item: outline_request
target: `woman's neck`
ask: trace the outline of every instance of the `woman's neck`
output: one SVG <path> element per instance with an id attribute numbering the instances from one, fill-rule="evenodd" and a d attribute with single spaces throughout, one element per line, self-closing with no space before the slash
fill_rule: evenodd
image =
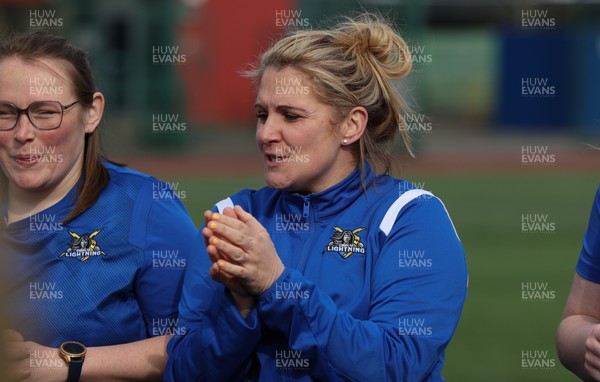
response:
<path id="1" fill-rule="evenodd" d="M 8 199 L 8 223 L 10 223 L 27 218 L 44 210 L 54 205 L 64 198 L 76 183 L 78 179 L 76 176 L 71 179 L 66 179 L 55 187 L 41 190 L 27 190 L 20 188 L 12 183 L 9 183 L 7 193 Z"/>

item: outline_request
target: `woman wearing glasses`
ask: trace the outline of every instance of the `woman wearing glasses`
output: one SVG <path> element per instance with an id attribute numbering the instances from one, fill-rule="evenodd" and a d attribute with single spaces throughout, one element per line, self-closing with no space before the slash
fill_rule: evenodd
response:
<path id="1" fill-rule="evenodd" d="M 57 381 L 132 379 L 145 380 L 160 379 L 166 360 L 165 346 L 176 325 L 181 280 L 191 246 L 197 231 L 175 192 L 165 184 L 149 176 L 105 161 L 98 151 L 98 126 L 103 115 L 104 97 L 98 92 L 85 53 L 62 38 L 40 32 L 12 37 L 0 43 L 0 203 L 3 222 L 0 232 L 0 245 L 8 287 L 9 329 L 4 333 L 12 363 L 11 373 L 14 379 Z"/>

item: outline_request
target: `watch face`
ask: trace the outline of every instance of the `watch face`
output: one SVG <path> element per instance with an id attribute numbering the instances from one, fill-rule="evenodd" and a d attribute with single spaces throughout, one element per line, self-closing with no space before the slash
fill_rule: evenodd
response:
<path id="1" fill-rule="evenodd" d="M 61 346 L 64 352 L 69 354 L 72 355 L 79 355 L 84 353 L 86 349 L 85 348 L 81 343 L 75 342 L 66 342 L 61 345 Z"/>

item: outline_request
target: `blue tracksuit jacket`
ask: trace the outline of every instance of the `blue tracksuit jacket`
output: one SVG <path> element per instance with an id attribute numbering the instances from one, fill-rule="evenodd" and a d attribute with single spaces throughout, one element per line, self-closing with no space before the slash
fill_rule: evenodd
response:
<path id="1" fill-rule="evenodd" d="M 440 381 L 445 351 L 459 320 L 467 289 L 467 273 L 463 249 L 444 205 L 429 192 L 415 188 L 410 183 L 387 176 L 377 176 L 368 167 L 365 178 L 366 192 L 361 183 L 361 175 L 358 168 L 343 181 L 329 189 L 306 196 L 266 188 L 256 191 L 244 190 L 217 204 L 216 210 L 239 204 L 265 226 L 286 269 L 277 281 L 257 299 L 255 309 L 243 320 L 225 288 L 207 277 L 210 264 L 201 236 L 196 240 L 201 252 L 191 258 L 186 272 L 180 305 L 179 335 L 174 336 L 168 346 L 169 358 L 165 373 L 166 381 L 227 381 L 231 380 L 272 381 Z"/>

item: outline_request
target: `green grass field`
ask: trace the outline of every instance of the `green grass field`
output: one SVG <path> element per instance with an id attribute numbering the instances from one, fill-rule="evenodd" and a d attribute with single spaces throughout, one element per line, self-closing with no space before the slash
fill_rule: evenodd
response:
<path id="1" fill-rule="evenodd" d="M 469 293 L 459 327 L 448 350 L 444 375 L 447 381 L 467 382 L 472 381 L 577 381 L 557 360 L 554 342 L 555 333 L 566 300 L 599 177 L 591 174 L 497 175 L 486 176 L 456 175 L 406 177 L 438 195 L 444 202 L 451 215 L 465 248 L 470 276 Z M 179 189 L 187 191 L 185 202 L 197 225 L 201 223 L 202 212 L 218 201 L 242 188 L 257 188 L 264 184 L 260 178 L 208 178 L 200 180 L 179 180 Z M 523 214 L 543 214 L 556 229 L 535 233 L 522 233 L 521 219 Z M 521 299 L 522 283 L 546 283 L 546 291 L 553 292 L 553 299 L 528 301 Z M 542 358 L 545 368 L 522 368 L 522 351 L 546 352 Z"/>

